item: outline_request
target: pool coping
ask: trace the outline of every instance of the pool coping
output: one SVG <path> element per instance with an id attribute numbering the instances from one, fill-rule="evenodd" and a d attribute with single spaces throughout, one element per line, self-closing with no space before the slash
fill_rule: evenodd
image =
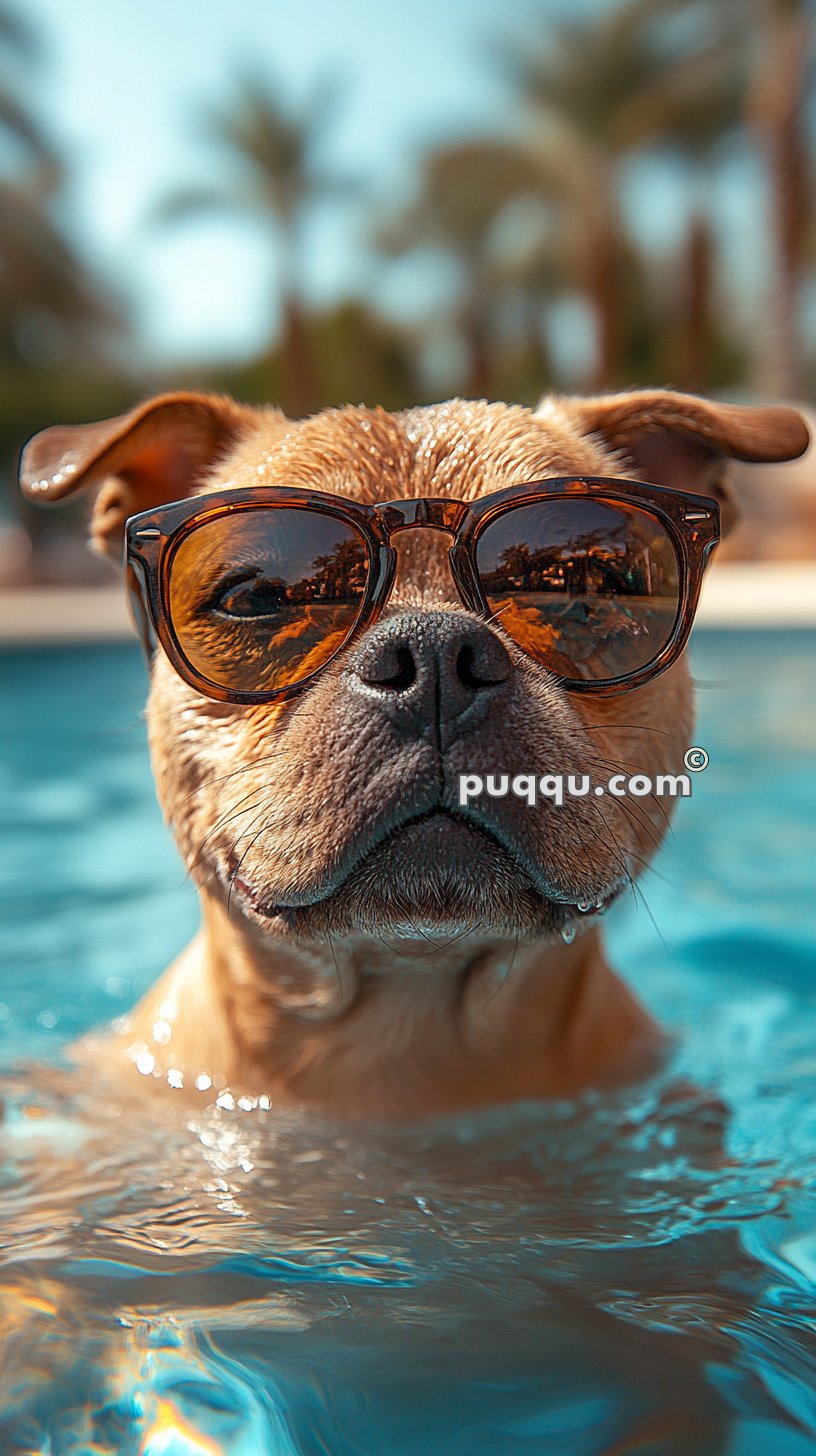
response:
<path id="1" fill-rule="evenodd" d="M 816 562 L 755 563 L 729 562 L 715 564 L 706 578 L 695 625 L 705 628 L 783 628 L 816 626 Z M 125 642 L 135 637 L 121 584 L 82 587 L 24 587 L 0 589 L 0 644 L 5 646 L 54 645 L 88 642 Z"/>

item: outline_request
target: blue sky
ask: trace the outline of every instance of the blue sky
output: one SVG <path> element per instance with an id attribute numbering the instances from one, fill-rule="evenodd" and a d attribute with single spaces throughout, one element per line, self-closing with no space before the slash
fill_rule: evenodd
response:
<path id="1" fill-rule="evenodd" d="M 346 0 L 143 0 L 138 5 L 127 0 L 27 0 L 25 14 L 42 35 L 48 51 L 31 98 L 74 169 L 69 205 L 73 226 L 104 273 L 125 283 L 133 296 L 146 352 L 164 361 L 218 355 L 238 357 L 265 342 L 274 305 L 274 279 L 268 242 L 255 228 L 219 217 L 164 229 L 148 222 L 151 207 L 174 187 L 208 179 L 208 152 L 196 130 L 201 107 L 229 97 L 231 76 L 246 61 L 268 72 L 297 103 L 321 77 L 340 76 L 346 92 L 328 160 L 365 179 L 383 203 L 410 185 L 411 165 L 422 148 L 446 136 L 510 121 L 507 97 L 490 57 L 497 37 L 538 28 L 566 8 L 562 0 Z M 314 300 L 327 300 L 365 280 L 366 261 L 359 242 L 359 225 L 347 208 L 317 219 L 304 268 Z"/>

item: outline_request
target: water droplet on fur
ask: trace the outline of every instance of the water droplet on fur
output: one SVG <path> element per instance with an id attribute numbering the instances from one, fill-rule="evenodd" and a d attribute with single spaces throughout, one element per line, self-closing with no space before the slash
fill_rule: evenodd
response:
<path id="1" fill-rule="evenodd" d="M 568 945 L 575 939 L 576 931 L 574 925 L 569 924 L 564 926 L 561 931 L 561 937 L 564 943 Z"/>
<path id="2" fill-rule="evenodd" d="M 580 913 L 586 914 L 592 911 L 596 906 L 590 899 L 580 899 L 577 903 L 577 908 Z"/>

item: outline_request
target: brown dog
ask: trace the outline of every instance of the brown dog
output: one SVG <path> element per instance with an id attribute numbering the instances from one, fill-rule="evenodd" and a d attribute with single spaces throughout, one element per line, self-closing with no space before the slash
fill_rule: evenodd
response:
<path id="1" fill-rule="evenodd" d="M 121 1067 L 135 1083 L 244 1096 L 358 1116 L 415 1116 L 519 1098 L 558 1095 L 637 1074 L 660 1050 L 659 1030 L 606 964 L 595 917 L 645 865 L 664 835 L 669 801 L 584 797 L 530 806 L 508 795 L 472 811 L 456 807 L 460 773 L 678 773 L 693 729 L 692 691 L 683 658 L 643 686 L 607 697 L 570 692 L 516 644 L 501 625 L 465 608 L 451 576 L 444 533 L 416 528 L 394 537 L 398 574 L 382 618 L 341 649 L 298 697 L 252 704 L 216 700 L 185 682 L 160 649 L 154 656 L 147 722 L 159 798 L 202 899 L 203 929 L 113 1036 L 86 1039 L 76 1051 Z M 809 440 L 802 418 L 791 409 L 723 406 L 660 390 L 584 399 L 546 398 L 536 410 L 463 400 L 397 414 L 350 406 L 298 422 L 218 396 L 165 394 L 110 422 L 46 430 L 29 442 L 22 461 L 22 487 L 33 499 L 52 500 L 97 485 L 91 532 L 96 548 L 120 558 L 126 517 L 198 492 L 277 485 L 324 491 L 366 502 L 425 497 L 469 501 L 511 485 L 553 477 L 599 475 L 641 480 L 716 497 L 727 529 L 735 515 L 725 484 L 728 460 L 779 461 L 801 454 Z"/>

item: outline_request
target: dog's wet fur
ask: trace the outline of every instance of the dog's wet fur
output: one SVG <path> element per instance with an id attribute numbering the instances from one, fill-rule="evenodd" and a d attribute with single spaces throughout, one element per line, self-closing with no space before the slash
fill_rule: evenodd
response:
<path id="1" fill-rule="evenodd" d="M 238 706 L 206 699 L 181 680 L 159 650 L 153 659 L 148 714 L 150 748 L 161 805 L 202 899 L 202 931 L 115 1033 L 88 1037 L 74 1049 L 139 1084 L 178 1096 L 207 1081 L 284 1106 L 310 1106 L 342 1116 L 416 1117 L 514 1099 L 560 1095 L 637 1075 L 659 1058 L 662 1038 L 656 1025 L 605 962 L 597 918 L 578 911 L 579 902 L 604 907 L 633 886 L 665 834 L 672 800 L 583 797 L 529 807 L 512 795 L 458 808 L 459 773 L 678 774 L 692 737 L 693 694 L 685 660 L 637 690 L 606 698 L 569 694 L 503 634 L 500 620 L 485 622 L 462 607 L 448 569 L 446 535 L 419 529 L 395 537 L 399 560 L 395 589 L 381 620 L 337 655 L 302 695 L 285 704 Z M 251 485 L 287 485 L 329 491 L 367 502 L 425 495 L 467 500 L 524 481 L 569 474 L 613 474 L 717 495 L 726 530 L 736 516 L 726 481 L 730 459 L 777 461 L 801 454 L 809 437 L 800 415 L 786 408 L 741 408 L 652 389 L 586 399 L 547 397 L 537 409 L 459 400 L 397 414 L 359 406 L 329 410 L 300 422 L 208 394 L 160 395 L 119 420 L 43 431 L 24 451 L 21 480 L 30 496 L 48 501 L 96 485 L 91 529 L 95 547 L 118 558 L 127 515 L 195 492 Z M 389 688 L 387 666 L 398 648 L 413 658 L 411 692 Z M 461 648 L 491 670 L 463 677 Z"/>

